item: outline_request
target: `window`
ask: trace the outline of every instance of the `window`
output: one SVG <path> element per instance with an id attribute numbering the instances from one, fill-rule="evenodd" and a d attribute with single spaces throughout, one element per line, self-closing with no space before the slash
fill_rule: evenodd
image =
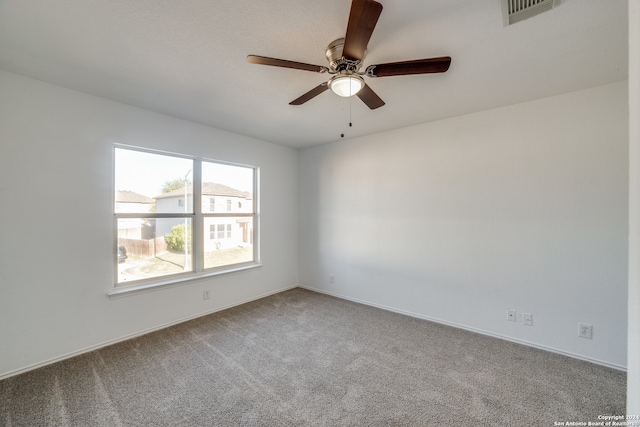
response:
<path id="1" fill-rule="evenodd" d="M 217 227 L 217 239 L 224 239 L 225 235 L 224 230 L 225 232 L 225 226 L 222 224 L 218 224 Z"/>
<path id="2" fill-rule="evenodd" d="M 216 240 L 225 239 L 233 239 L 232 224 L 211 224 L 209 227 L 209 239 L 213 240 L 218 239 Z M 226 234 L 224 233 L 226 229 Z"/>
<path id="3" fill-rule="evenodd" d="M 258 225 L 256 190 L 258 168 L 180 155 L 122 146 L 115 146 L 114 200 L 114 218 L 117 278 L 115 287 L 169 283 L 174 281 L 252 267 L 258 265 L 257 229 Z M 216 212 L 215 205 L 217 197 L 226 200 L 226 211 Z"/>

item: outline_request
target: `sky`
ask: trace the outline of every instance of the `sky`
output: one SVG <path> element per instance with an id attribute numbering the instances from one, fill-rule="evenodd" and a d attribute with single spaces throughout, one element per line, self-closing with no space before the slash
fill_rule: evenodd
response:
<path id="1" fill-rule="evenodd" d="M 115 189 L 132 191 L 152 198 L 160 194 L 162 186 L 166 182 L 187 177 L 188 181 L 193 181 L 193 160 L 189 159 L 116 147 L 115 152 Z M 249 168 L 204 161 L 202 167 L 202 182 L 209 182 L 220 183 L 242 191 L 253 192 L 253 169 Z"/>

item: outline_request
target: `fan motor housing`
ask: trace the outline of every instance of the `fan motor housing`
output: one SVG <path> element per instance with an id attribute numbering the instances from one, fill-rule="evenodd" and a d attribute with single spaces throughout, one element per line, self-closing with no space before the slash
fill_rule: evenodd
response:
<path id="1" fill-rule="evenodd" d="M 345 71 L 355 73 L 359 70 L 366 55 L 366 52 L 361 60 L 349 60 L 343 56 L 344 38 L 339 38 L 329 44 L 326 51 L 326 57 L 330 64 L 329 66 L 332 71 L 339 73 Z"/>

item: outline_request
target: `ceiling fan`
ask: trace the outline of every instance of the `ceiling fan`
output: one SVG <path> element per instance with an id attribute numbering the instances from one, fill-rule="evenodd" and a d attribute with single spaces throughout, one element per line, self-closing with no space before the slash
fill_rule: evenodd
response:
<path id="1" fill-rule="evenodd" d="M 356 95 L 371 109 L 376 109 L 386 104 L 365 82 L 363 76 L 372 77 L 382 77 L 446 72 L 450 65 L 451 60 L 449 56 L 372 65 L 370 65 L 360 72 L 366 53 L 367 46 L 382 10 L 383 6 L 374 0 L 352 0 L 345 38 L 336 39 L 327 46 L 326 56 L 329 63 L 328 67 L 254 55 L 248 55 L 246 60 L 250 63 L 281 67 L 330 74 L 334 75 L 328 81 L 322 83 L 291 102 L 290 105 L 301 105 L 329 89 L 340 96 L 345 97 Z"/>

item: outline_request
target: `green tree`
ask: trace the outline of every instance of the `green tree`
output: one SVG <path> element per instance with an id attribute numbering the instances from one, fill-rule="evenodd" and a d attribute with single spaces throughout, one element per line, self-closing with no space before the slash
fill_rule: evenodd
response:
<path id="1" fill-rule="evenodd" d="M 187 179 L 181 178 L 177 178 L 175 179 L 166 181 L 163 185 L 160 191 L 164 194 L 174 190 L 181 189 L 182 189 L 186 186 L 189 186 L 191 183 L 191 181 Z"/>
<path id="2" fill-rule="evenodd" d="M 183 252 L 185 249 L 185 224 L 179 224 L 172 227 L 171 231 L 165 235 L 165 241 L 170 249 L 179 252 Z M 190 243 L 191 231 L 191 226 L 187 224 L 187 247 L 191 247 Z"/>

